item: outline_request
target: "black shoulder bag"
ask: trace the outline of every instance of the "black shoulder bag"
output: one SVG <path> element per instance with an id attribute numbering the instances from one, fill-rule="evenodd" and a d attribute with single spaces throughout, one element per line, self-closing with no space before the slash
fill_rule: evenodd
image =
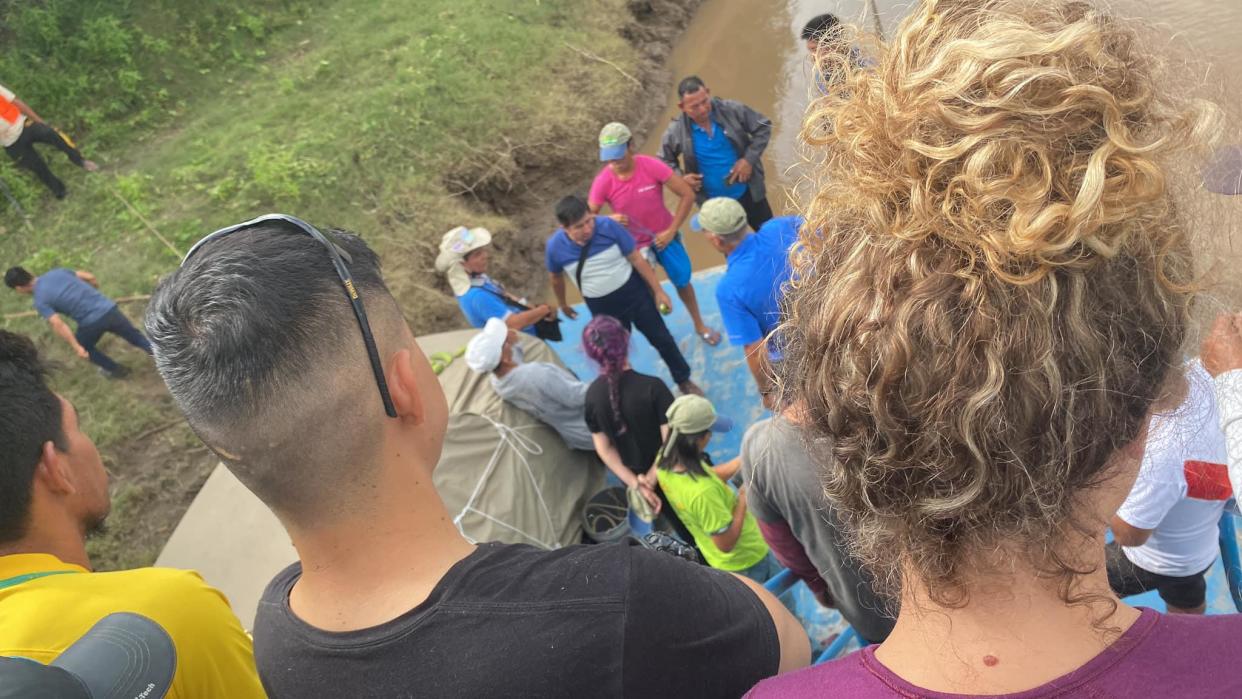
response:
<path id="1" fill-rule="evenodd" d="M 562 341 L 563 337 L 560 327 L 560 318 L 550 319 L 544 318 L 536 321 L 533 325 L 537 337 L 546 341 Z M 507 293 L 501 293 L 482 285 L 480 288 L 501 298 L 505 303 L 522 311 L 532 310 L 531 308 Z"/>

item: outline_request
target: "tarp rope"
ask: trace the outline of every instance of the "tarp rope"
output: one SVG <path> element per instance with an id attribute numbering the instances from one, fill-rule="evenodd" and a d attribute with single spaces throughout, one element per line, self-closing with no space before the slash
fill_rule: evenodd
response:
<path id="1" fill-rule="evenodd" d="M 475 508 L 475 503 L 481 495 L 489 479 L 499 465 L 503 452 L 506 448 L 511 449 L 525 471 L 532 487 L 544 516 L 550 536 L 555 537 L 556 528 L 550 511 L 526 455 L 538 456 L 543 454 L 543 449 L 539 444 L 521 433 L 520 429 L 537 429 L 536 424 L 526 428 L 514 428 L 484 415 L 477 415 L 489 422 L 498 434 L 499 440 L 487 466 L 476 484 L 474 489 L 461 511 L 454 517 L 453 522 L 465 538 L 473 543 L 479 543 L 464 530 L 462 520 L 470 513 L 476 514 L 524 537 L 546 549 L 556 549 L 562 546 L 554 537 L 551 541 L 544 540 L 513 525 Z"/>

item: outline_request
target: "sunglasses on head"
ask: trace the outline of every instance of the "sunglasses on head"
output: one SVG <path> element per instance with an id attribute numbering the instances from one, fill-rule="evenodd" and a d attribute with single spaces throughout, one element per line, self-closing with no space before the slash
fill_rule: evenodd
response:
<path id="1" fill-rule="evenodd" d="M 352 261 L 352 257 L 344 250 L 313 226 L 295 217 L 282 214 L 268 214 L 212 232 L 197 242 L 187 253 L 180 264 L 182 268 L 202 248 L 211 241 L 218 240 L 238 231 L 249 229 L 270 222 L 283 222 L 316 240 L 326 249 L 341 283 L 350 301 L 359 326 L 379 391 L 387 415 L 394 418 L 398 416 L 387 386 L 380 358 L 363 303 L 346 263 Z"/>

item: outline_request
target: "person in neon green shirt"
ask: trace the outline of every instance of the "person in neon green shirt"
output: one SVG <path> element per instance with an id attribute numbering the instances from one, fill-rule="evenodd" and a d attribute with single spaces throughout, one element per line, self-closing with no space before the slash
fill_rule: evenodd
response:
<path id="1" fill-rule="evenodd" d="M 176 664 L 167 698 L 174 699 L 214 697 L 245 699 L 265 697 L 254 661 L 252 643 L 223 595 L 193 571 L 151 567 L 109 572 L 93 572 L 85 545 L 86 533 L 101 526 L 110 509 L 107 474 L 95 445 L 81 428 L 75 407 L 46 384 L 43 366 L 30 339 L 0 329 L 0 657 L 22 657 L 48 665 L 103 618 L 120 611 L 144 616 L 166 632 L 175 649 Z"/>
<path id="2" fill-rule="evenodd" d="M 747 511 L 745 487 L 736 493 L 725 481 L 737 471 L 740 462 L 737 458 L 718 467 L 711 466 L 704 451 L 713 433 L 727 431 L 733 426 L 728 419 L 719 417 L 709 400 L 692 394 L 680 396 L 666 411 L 670 431 L 657 461 L 656 476 L 661 490 L 692 535 L 708 564 L 716 568 L 736 573 L 762 583 L 780 571 L 780 566 L 770 552 L 753 516 Z"/>

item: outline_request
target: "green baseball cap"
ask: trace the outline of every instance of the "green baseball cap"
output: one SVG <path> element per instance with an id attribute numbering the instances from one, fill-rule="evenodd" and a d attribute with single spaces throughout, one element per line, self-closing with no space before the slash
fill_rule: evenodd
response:
<path id="1" fill-rule="evenodd" d="M 718 415 L 712 403 L 706 398 L 693 394 L 686 394 L 674 400 L 666 412 L 670 428 L 684 434 L 695 434 L 710 430 L 714 432 L 726 432 L 732 430 L 733 422 L 729 418 Z"/>
<path id="2" fill-rule="evenodd" d="M 747 224 L 747 217 L 744 209 L 738 201 L 730 197 L 715 197 L 704 202 L 698 213 L 691 218 L 691 228 L 696 231 L 705 231 L 719 235 L 731 235 L 743 229 Z"/>
<path id="3" fill-rule="evenodd" d="M 629 143 L 632 137 L 631 132 L 626 125 L 618 122 L 613 122 L 605 125 L 599 134 L 600 160 L 604 162 L 620 159 L 624 157 Z"/>

